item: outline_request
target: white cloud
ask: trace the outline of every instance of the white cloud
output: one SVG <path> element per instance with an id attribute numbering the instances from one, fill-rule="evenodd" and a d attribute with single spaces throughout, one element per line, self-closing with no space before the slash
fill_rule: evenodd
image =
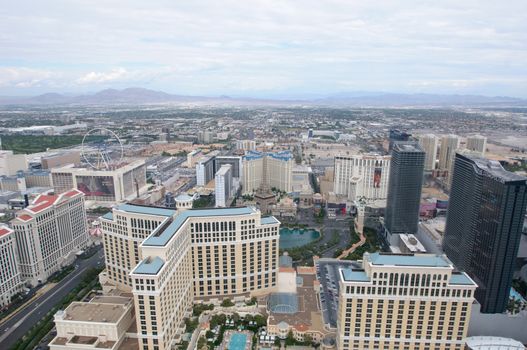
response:
<path id="1" fill-rule="evenodd" d="M 336 81 L 352 82 L 348 86 L 362 90 L 374 89 L 395 90 L 402 86 L 418 89 L 424 85 L 418 82 L 432 82 L 428 87 L 469 89 L 475 85 L 466 83 L 492 74 L 504 81 L 518 77 L 527 81 L 527 20 L 527 0 L 468 0 L 420 1 L 306 0 L 301 3 L 291 0 L 258 0 L 243 2 L 234 0 L 177 2 L 169 1 L 114 0 L 110 2 L 79 0 L 71 1 L 49 0 L 45 2 L 9 2 L 0 9 L 0 66 L 44 67 L 53 74 L 47 77 L 36 76 L 22 81 L 10 79 L 2 91 L 23 86 L 27 89 L 60 86 L 69 89 L 92 90 L 102 85 L 115 86 L 134 84 L 181 93 L 227 94 L 260 86 L 275 89 L 321 92 L 345 88 Z M 514 83 L 515 93 L 525 95 L 527 86 Z M 480 83 L 499 94 L 493 80 Z"/>
<path id="2" fill-rule="evenodd" d="M 7 86 L 13 86 L 21 88 L 26 88 L 38 86 L 44 83 L 53 76 L 52 72 L 45 70 L 34 69 L 23 67 L 0 67 L 0 87 Z"/>
<path id="3" fill-rule="evenodd" d="M 120 67 L 112 70 L 108 72 L 91 72 L 77 79 L 77 83 L 82 84 L 89 84 L 96 83 L 94 84 L 105 83 L 110 82 L 118 80 L 122 80 L 127 77 L 128 73 L 125 68 Z"/>

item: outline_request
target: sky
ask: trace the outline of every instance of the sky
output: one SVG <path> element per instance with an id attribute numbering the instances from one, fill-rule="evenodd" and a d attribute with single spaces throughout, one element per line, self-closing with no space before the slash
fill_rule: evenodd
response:
<path id="1" fill-rule="evenodd" d="M 0 95 L 33 95 L 48 92 L 73 93 L 89 93 L 109 88 L 141 87 L 184 95 L 295 98 L 322 96 L 346 92 L 373 91 L 405 93 L 476 94 L 495 96 L 527 97 L 527 0 L 343 0 L 253 1 L 101 0 L 48 0 L 42 1 L 0 0 Z"/>

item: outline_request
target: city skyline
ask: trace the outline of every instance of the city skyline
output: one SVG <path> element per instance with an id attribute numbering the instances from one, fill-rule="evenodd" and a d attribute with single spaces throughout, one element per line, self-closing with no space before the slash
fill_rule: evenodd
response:
<path id="1" fill-rule="evenodd" d="M 413 1 L 403 3 L 371 4 L 356 2 L 310 2 L 299 8 L 293 2 L 217 3 L 204 2 L 174 5 L 163 3 L 151 4 L 114 2 L 103 7 L 93 3 L 52 1 L 45 4 L 6 4 L 0 12 L 0 45 L 4 48 L 0 61 L 0 95 L 31 95 L 48 92 L 87 93 L 109 88 L 136 86 L 178 94 L 214 96 L 221 95 L 267 98 L 305 98 L 354 91 L 377 91 L 399 93 L 478 94 L 492 96 L 527 97 L 527 71 L 523 64 L 527 53 L 524 14 L 527 9 L 526 2 L 509 0 L 499 4 L 488 1 L 443 2 L 439 4 L 425 4 Z"/>

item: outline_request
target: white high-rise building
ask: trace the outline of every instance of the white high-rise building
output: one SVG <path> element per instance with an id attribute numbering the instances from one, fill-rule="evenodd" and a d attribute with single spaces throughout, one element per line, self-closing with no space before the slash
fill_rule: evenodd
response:
<path id="1" fill-rule="evenodd" d="M 15 154 L 10 150 L 0 150 L 0 176 L 13 176 L 17 174 L 17 171 L 27 171 L 28 167 L 27 159 L 25 154 Z"/>
<path id="2" fill-rule="evenodd" d="M 22 279 L 35 286 L 46 281 L 49 276 L 58 271 L 64 266 L 70 264 L 75 258 L 75 254 L 86 247 L 88 243 L 88 231 L 86 213 L 84 206 L 84 195 L 80 190 L 73 189 L 58 195 L 39 195 L 32 204 L 17 213 L 16 218 L 11 221 L 12 226 L 15 231 L 20 270 Z"/>
<path id="3" fill-rule="evenodd" d="M 419 143 L 425 152 L 425 158 L 424 171 L 431 171 L 435 169 L 437 152 L 438 150 L 438 144 L 439 140 L 437 136 L 433 134 L 419 135 Z"/>
<path id="4" fill-rule="evenodd" d="M 487 138 L 485 136 L 479 135 L 475 135 L 467 137 L 466 144 L 466 149 L 467 149 L 471 151 L 475 151 L 480 153 L 483 155 L 485 154 L 487 142 Z"/>
<path id="5" fill-rule="evenodd" d="M 187 167 L 190 168 L 194 168 L 198 159 L 203 156 L 203 153 L 201 149 L 195 149 L 187 154 Z"/>
<path id="6" fill-rule="evenodd" d="M 22 281 L 19 269 L 16 247 L 15 235 L 13 230 L 6 226 L 0 226 L 0 308 L 8 305 L 11 301 L 12 296 L 13 296 L 19 292 L 22 286 Z"/>
<path id="7" fill-rule="evenodd" d="M 212 156 L 210 157 L 205 157 L 200 159 L 196 164 L 196 182 L 198 186 L 206 186 L 214 177 L 214 157 Z"/>
<path id="8" fill-rule="evenodd" d="M 266 153 L 250 151 L 243 158 L 243 171 L 242 185 L 244 193 L 253 193 L 261 186 L 264 178 L 264 168 L 267 172 L 267 181 L 270 188 L 275 188 L 282 191 L 288 192 L 292 192 L 292 171 L 294 162 L 292 153 L 289 151 L 284 151 L 273 153 Z"/>
<path id="9" fill-rule="evenodd" d="M 218 170 L 215 176 L 215 207 L 226 207 L 232 194 L 233 181 L 232 176 L 232 166 L 229 164 L 225 164 Z"/>
<path id="10" fill-rule="evenodd" d="M 256 142 L 253 140 L 237 140 L 236 143 L 236 149 L 241 150 L 248 151 L 252 151 L 256 150 Z"/>
<path id="11" fill-rule="evenodd" d="M 440 170 L 447 171 L 449 170 L 454 159 L 456 150 L 459 149 L 460 143 L 460 138 L 456 135 L 450 134 L 448 135 L 444 135 L 441 139 L 441 144 L 440 149 L 438 169 Z"/>
<path id="12" fill-rule="evenodd" d="M 363 257 L 362 268 L 346 268 L 340 270 L 340 290 L 337 321 L 337 348 L 355 350 L 373 349 L 401 350 L 460 350 L 464 349 L 464 339 L 467 335 L 474 295 L 477 285 L 464 273 L 456 272 L 453 265 L 444 255 L 422 254 L 409 255 L 405 254 L 365 253 Z"/>
<path id="13" fill-rule="evenodd" d="M 388 185 L 391 156 L 384 156 L 373 154 L 357 154 L 359 155 L 341 156 L 335 156 L 334 189 L 335 194 L 347 196 L 348 199 L 353 201 L 363 198 L 367 200 L 373 200 L 386 199 Z"/>

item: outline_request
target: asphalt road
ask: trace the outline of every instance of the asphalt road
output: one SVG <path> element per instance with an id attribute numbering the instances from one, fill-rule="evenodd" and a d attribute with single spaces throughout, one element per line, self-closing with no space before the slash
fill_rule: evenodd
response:
<path id="1" fill-rule="evenodd" d="M 97 253 L 85 260 L 81 259 L 77 259 L 75 263 L 78 267 L 49 291 L 38 299 L 29 304 L 22 310 L 9 320 L 0 326 L 0 349 L 8 349 L 20 338 L 35 324 L 43 317 L 72 290 L 76 285 L 80 283 L 85 273 L 88 269 L 100 266 L 104 263 L 104 252 L 101 245 Z"/>

